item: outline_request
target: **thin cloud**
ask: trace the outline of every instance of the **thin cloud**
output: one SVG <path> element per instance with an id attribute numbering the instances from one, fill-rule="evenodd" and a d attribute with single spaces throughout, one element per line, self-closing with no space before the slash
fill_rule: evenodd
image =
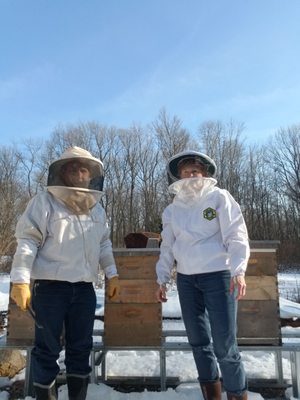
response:
<path id="1" fill-rule="evenodd" d="M 18 99 L 25 96 L 29 98 L 33 92 L 40 90 L 41 86 L 48 85 L 55 75 L 55 71 L 53 66 L 48 64 L 37 66 L 18 75 L 12 76 L 5 80 L 0 80 L 0 101 L 4 101 Z"/>
<path id="2" fill-rule="evenodd" d="M 26 87 L 26 81 L 24 77 L 12 77 L 12 78 L 5 80 L 0 80 L 0 101 L 5 101 L 13 98 L 18 96 L 19 93 L 24 91 Z"/>
<path id="3" fill-rule="evenodd" d="M 223 111 L 228 110 L 243 111 L 247 110 L 248 111 L 254 108 L 259 109 L 273 106 L 273 105 L 286 102 L 286 100 L 295 97 L 297 97 L 300 89 L 299 84 L 298 86 L 288 87 L 278 87 L 271 90 L 259 93 L 232 96 L 231 98 L 226 99 L 219 102 L 214 102 L 213 107 L 214 111 Z M 211 106 L 208 106 L 208 111 Z"/>

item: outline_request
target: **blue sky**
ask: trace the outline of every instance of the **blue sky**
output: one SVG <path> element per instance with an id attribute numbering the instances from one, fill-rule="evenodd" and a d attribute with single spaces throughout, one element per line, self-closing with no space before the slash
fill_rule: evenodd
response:
<path id="1" fill-rule="evenodd" d="M 194 134 L 202 122 L 211 119 L 227 122 L 231 119 L 245 124 L 244 135 L 252 141 L 264 141 L 280 128 L 300 123 L 300 0 L 4 0 L 0 0 L 0 146 L 30 138 L 49 137 L 55 127 L 89 121 L 126 128 L 134 123 L 146 125 L 154 120 L 164 106 L 170 116 L 177 115 L 189 131 Z"/>

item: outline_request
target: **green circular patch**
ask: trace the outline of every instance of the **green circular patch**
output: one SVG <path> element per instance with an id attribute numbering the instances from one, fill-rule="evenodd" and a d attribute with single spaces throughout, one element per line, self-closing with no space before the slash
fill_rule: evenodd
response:
<path id="1" fill-rule="evenodd" d="M 206 219 L 210 221 L 217 217 L 216 209 L 215 211 L 214 209 L 209 207 L 210 208 L 205 209 L 203 212 L 203 217 Z"/>

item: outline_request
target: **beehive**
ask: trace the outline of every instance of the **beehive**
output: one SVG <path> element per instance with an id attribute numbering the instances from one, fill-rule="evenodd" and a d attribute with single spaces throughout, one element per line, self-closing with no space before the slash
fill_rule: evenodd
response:
<path id="1" fill-rule="evenodd" d="M 119 275 L 121 290 L 120 296 L 115 301 L 110 301 L 106 295 L 105 302 L 104 331 L 104 341 L 105 345 L 116 346 L 158 346 L 161 344 L 162 320 L 162 312 L 161 303 L 157 302 L 155 295 L 157 288 L 155 267 L 159 254 L 159 250 L 133 249 L 129 250 L 115 250 L 114 254 Z"/>
<path id="2" fill-rule="evenodd" d="M 251 252 L 246 275 L 247 292 L 245 297 L 239 301 L 237 318 L 238 324 L 238 343 L 246 345 L 281 345 L 281 335 L 280 312 L 277 273 L 278 262 L 277 261 L 277 249 L 279 241 L 250 241 Z"/>

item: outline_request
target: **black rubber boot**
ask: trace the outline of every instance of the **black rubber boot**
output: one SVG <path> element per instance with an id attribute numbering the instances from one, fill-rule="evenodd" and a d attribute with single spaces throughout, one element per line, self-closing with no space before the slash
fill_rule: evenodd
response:
<path id="1" fill-rule="evenodd" d="M 71 375 L 67 376 L 67 386 L 68 388 L 69 400 L 85 400 L 86 398 L 88 385 L 89 381 L 89 377 L 84 377 L 78 376 Z"/>
<path id="2" fill-rule="evenodd" d="M 34 388 L 35 396 L 36 400 L 57 400 L 58 396 L 57 395 L 57 389 L 55 381 L 54 383 L 48 386 L 44 385 L 34 384 Z"/>
<path id="3" fill-rule="evenodd" d="M 200 385 L 204 399 L 205 400 L 221 400 L 221 383 L 219 379 L 218 381 L 205 383 L 200 383 Z"/>

